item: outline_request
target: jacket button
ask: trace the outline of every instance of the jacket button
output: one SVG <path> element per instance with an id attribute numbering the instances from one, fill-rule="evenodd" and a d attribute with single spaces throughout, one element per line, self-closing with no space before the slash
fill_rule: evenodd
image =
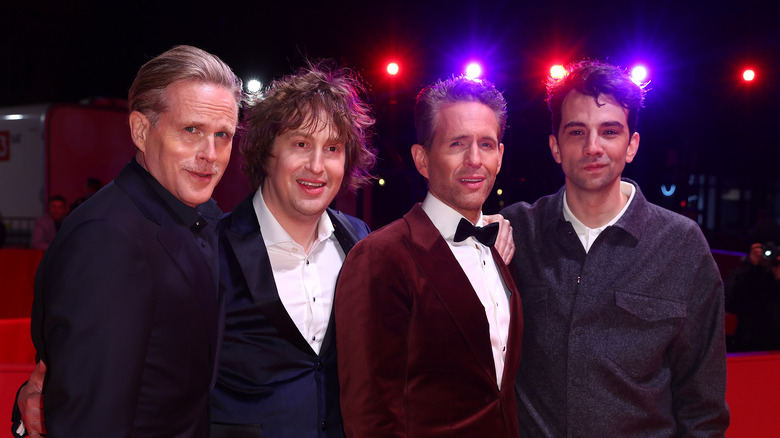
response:
<path id="1" fill-rule="evenodd" d="M 321 371 L 323 367 L 321 362 L 317 362 L 315 365 L 315 367 L 317 371 Z"/>
<path id="2" fill-rule="evenodd" d="M 320 426 L 322 431 L 326 431 L 327 429 L 327 423 L 326 421 L 322 421 Z"/>

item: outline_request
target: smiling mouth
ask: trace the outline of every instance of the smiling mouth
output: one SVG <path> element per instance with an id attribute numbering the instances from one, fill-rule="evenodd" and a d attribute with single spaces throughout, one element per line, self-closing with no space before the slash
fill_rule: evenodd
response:
<path id="1" fill-rule="evenodd" d="M 484 181 L 484 178 L 461 178 L 460 181 L 466 183 L 476 183 Z"/>
<path id="2" fill-rule="evenodd" d="M 317 188 L 325 186 L 325 183 L 315 183 L 306 181 L 298 180 L 297 181 L 298 183 L 307 187 L 313 188 Z"/>
<path id="3" fill-rule="evenodd" d="M 585 168 L 588 169 L 600 169 L 607 166 L 607 164 L 595 162 L 591 162 L 591 163 L 585 165 Z"/>
<path id="4" fill-rule="evenodd" d="M 189 170 L 190 173 L 195 176 L 199 178 L 208 178 L 212 176 L 213 176 L 213 174 L 209 172 L 210 173 L 205 173 L 193 171 L 194 170 Z"/>

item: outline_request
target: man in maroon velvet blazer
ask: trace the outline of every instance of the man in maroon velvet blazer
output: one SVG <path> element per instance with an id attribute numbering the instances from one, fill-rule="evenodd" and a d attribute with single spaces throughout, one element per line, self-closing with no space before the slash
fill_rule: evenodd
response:
<path id="1" fill-rule="evenodd" d="M 355 246 L 344 263 L 335 294 L 335 314 L 343 425 L 347 437 L 518 437 L 516 406 L 513 388 L 520 357 L 522 318 L 520 299 L 509 272 L 490 242 L 493 226 L 483 228 L 482 206 L 500 169 L 503 150 L 501 139 L 506 121 L 505 99 L 489 82 L 460 77 L 438 82 L 424 89 L 417 97 L 415 117 L 419 143 L 411 148 L 417 169 L 429 181 L 429 192 L 424 202 L 415 206 L 404 217 L 369 235 Z"/>

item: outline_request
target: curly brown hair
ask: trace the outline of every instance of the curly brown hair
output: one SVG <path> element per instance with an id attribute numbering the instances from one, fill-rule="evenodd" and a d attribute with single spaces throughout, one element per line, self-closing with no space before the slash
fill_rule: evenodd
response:
<path id="1" fill-rule="evenodd" d="M 247 108 L 243 126 L 245 133 L 240 148 L 243 160 L 242 167 L 255 190 L 262 184 L 267 174 L 266 165 L 271 156 L 274 139 L 284 132 L 301 128 L 316 129 L 320 123 L 331 123 L 338 135 L 337 141 L 345 143 L 345 173 L 342 186 L 353 190 L 368 182 L 372 177 L 370 171 L 376 161 L 376 154 L 369 141 L 375 121 L 368 105 L 360 98 L 367 90 L 357 75 L 347 68 L 332 68 L 325 61 L 316 64 L 311 63 L 294 74 L 272 82 L 264 92 L 261 98 Z M 319 120 L 318 114 L 325 114 L 331 120 Z"/>

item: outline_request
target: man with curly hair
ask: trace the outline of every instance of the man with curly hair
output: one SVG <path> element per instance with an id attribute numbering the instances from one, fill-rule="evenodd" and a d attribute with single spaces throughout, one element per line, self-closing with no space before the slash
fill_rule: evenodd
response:
<path id="1" fill-rule="evenodd" d="M 339 405 L 333 313 L 334 290 L 341 265 L 353 245 L 370 231 L 364 222 L 328 207 L 342 188 L 353 189 L 367 181 L 376 157 L 368 142 L 374 120 L 361 97 L 363 86 L 351 71 L 314 65 L 272 83 L 259 101 L 249 108 L 245 122 L 246 134 L 241 146 L 244 170 L 256 190 L 220 222 L 221 295 L 226 307 L 224 334 L 216 385 L 212 393 L 212 437 L 343 437 Z"/>

